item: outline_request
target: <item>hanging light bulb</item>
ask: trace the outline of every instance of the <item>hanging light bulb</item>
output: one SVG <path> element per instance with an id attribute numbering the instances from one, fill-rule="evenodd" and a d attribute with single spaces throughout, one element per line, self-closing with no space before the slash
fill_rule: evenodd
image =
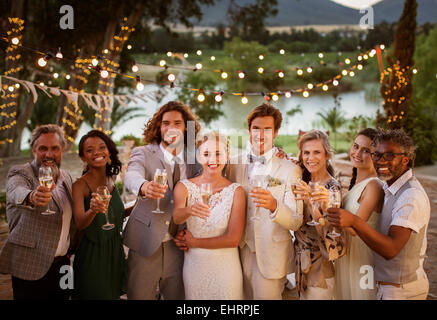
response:
<path id="1" fill-rule="evenodd" d="M 247 97 L 243 95 L 241 99 L 242 104 L 247 104 L 248 102 L 248 98 Z"/>
<path id="2" fill-rule="evenodd" d="M 245 78 L 245 73 L 242 71 L 238 71 L 238 77 L 241 79 Z"/>
<path id="3" fill-rule="evenodd" d="M 140 76 L 136 76 L 136 88 L 138 91 L 142 91 L 144 88 L 144 86 L 142 82 L 141 83 L 141 79 Z"/>
<path id="4" fill-rule="evenodd" d="M 184 53 L 184 58 L 188 58 L 189 54 L 188 56 L 188 53 Z"/>
<path id="5" fill-rule="evenodd" d="M 132 49 L 132 45 L 130 44 L 128 44 L 127 47 L 128 50 L 131 50 Z"/>
<path id="6" fill-rule="evenodd" d="M 201 54 L 202 56 L 202 51 L 201 50 L 197 50 L 196 53 L 196 54 L 200 56 Z"/>
<path id="7" fill-rule="evenodd" d="M 43 86 L 44 88 L 45 84 L 44 82 L 40 82 L 39 84 L 42 88 Z"/>
<path id="8" fill-rule="evenodd" d="M 336 80 L 333 80 L 333 84 L 334 86 L 338 86 L 339 84 L 338 80 L 334 79 Z"/>
<path id="9" fill-rule="evenodd" d="M 283 78 L 285 75 L 283 71 L 282 70 L 278 72 L 278 76 L 279 78 Z"/>
<path id="10" fill-rule="evenodd" d="M 210 59 L 211 61 L 215 61 L 216 57 L 215 59 L 215 56 L 211 56 Z"/>
<path id="11" fill-rule="evenodd" d="M 14 87 L 13 86 L 9 86 L 8 89 L 11 93 L 12 92 L 14 91 Z"/>
<path id="12" fill-rule="evenodd" d="M 59 60 L 63 59 L 63 55 L 61 51 L 61 47 L 59 47 L 57 52 L 55 56 L 55 57 Z"/>
<path id="13" fill-rule="evenodd" d="M 228 74 L 224 71 L 222 71 L 221 74 L 221 78 L 223 79 L 227 79 L 228 78 Z"/>
<path id="14" fill-rule="evenodd" d="M 58 73 L 54 73 L 53 76 L 56 80 L 59 76 L 59 74 Z"/>
<path id="15" fill-rule="evenodd" d="M 215 101 L 218 103 L 222 102 L 223 98 L 223 96 L 224 92 L 222 91 L 218 93 L 215 97 Z"/>
<path id="16" fill-rule="evenodd" d="M 312 67 L 307 67 L 307 69 L 306 69 L 308 73 L 312 73 L 313 70 Z"/>
<path id="17" fill-rule="evenodd" d="M 383 44 L 381 44 L 380 47 L 381 50 L 384 50 L 385 49 L 385 45 Z"/>
<path id="18" fill-rule="evenodd" d="M 264 71 L 263 67 L 259 67 L 258 69 L 258 73 L 262 74 Z"/>
<path id="19" fill-rule="evenodd" d="M 138 72 L 139 68 L 136 64 L 133 64 L 132 69 L 131 67 L 132 72 Z"/>
<path id="20" fill-rule="evenodd" d="M 359 57 L 358 55 L 358 59 L 357 57 L 358 61 L 362 61 L 363 57 L 360 55 Z"/>
<path id="21" fill-rule="evenodd" d="M 346 72 L 348 71 L 344 69 L 343 71 L 342 69 L 342 75 L 345 76 L 346 76 L 348 72 Z"/>
<path id="22" fill-rule="evenodd" d="M 109 50 L 108 49 L 104 49 L 103 52 L 104 54 L 108 54 L 109 52 Z"/>
<path id="23" fill-rule="evenodd" d="M 366 60 L 368 59 L 368 55 L 366 54 L 362 57 Z"/>
<path id="24" fill-rule="evenodd" d="M 258 58 L 260 59 L 258 60 L 263 60 L 264 58 L 265 57 L 261 54 L 261 56 L 260 54 Z"/>
<path id="25" fill-rule="evenodd" d="M 324 56 L 324 54 L 323 53 L 319 53 L 318 55 L 321 60 Z"/>
<path id="26" fill-rule="evenodd" d="M 286 54 L 285 53 L 285 50 L 284 49 L 280 49 L 279 53 L 282 55 Z"/>
<path id="27" fill-rule="evenodd" d="M 358 70 L 362 70 L 363 69 L 363 65 L 359 64 L 358 63 L 357 68 Z"/>
<path id="28" fill-rule="evenodd" d="M 272 100 L 274 101 L 278 101 L 279 100 L 279 96 L 275 93 L 273 93 L 272 96 Z"/>
<path id="29" fill-rule="evenodd" d="M 107 78 L 109 76 L 109 72 L 106 70 L 101 70 L 100 72 L 100 76 L 103 78 Z"/>
<path id="30" fill-rule="evenodd" d="M 355 72 L 354 71 L 350 71 L 349 75 L 350 77 L 354 77 L 355 76 Z"/>
<path id="31" fill-rule="evenodd" d="M 303 97 L 307 98 L 308 96 L 309 98 L 309 92 L 307 91 L 303 91 Z"/>
<path id="32" fill-rule="evenodd" d="M 47 64 L 47 60 L 42 57 L 40 57 L 37 62 L 40 67 L 45 67 Z"/>
<path id="33" fill-rule="evenodd" d="M 287 98 L 291 98 L 292 95 L 290 91 L 286 91 L 288 92 L 285 92 L 285 97 Z"/>
<path id="34" fill-rule="evenodd" d="M 313 90 L 314 85 L 311 83 L 310 82 L 307 86 L 307 88 L 311 90 L 312 88 Z"/>
<path id="35" fill-rule="evenodd" d="M 171 82 L 174 82 L 176 80 L 176 76 L 174 74 L 170 73 L 167 78 L 169 78 L 167 79 Z"/>
<path id="36" fill-rule="evenodd" d="M 417 74 L 418 72 L 419 71 L 415 68 L 412 70 L 413 74 Z"/>
<path id="37" fill-rule="evenodd" d="M 11 39 L 12 44 L 17 45 L 19 44 L 19 39 L 16 37 L 15 37 Z"/>
<path id="38" fill-rule="evenodd" d="M 324 84 L 322 87 L 323 92 L 324 91 L 327 91 L 328 89 L 328 85 Z"/>
<path id="39" fill-rule="evenodd" d="M 16 83 L 15 86 L 15 88 L 19 89 L 20 88 L 20 84 L 18 83 Z"/>
<path id="40" fill-rule="evenodd" d="M 201 103 L 205 101 L 206 98 L 203 92 L 204 91 L 200 91 L 199 95 L 197 96 L 197 100 Z"/>
<path id="41" fill-rule="evenodd" d="M 68 80 L 72 77 L 68 74 L 66 74 L 65 78 Z"/>
<path id="42" fill-rule="evenodd" d="M 159 65 L 162 67 L 166 66 L 166 61 L 164 60 L 160 60 Z"/>
<path id="43" fill-rule="evenodd" d="M 95 58 L 93 58 L 91 62 L 94 67 L 98 65 L 99 61 Z"/>
<path id="44" fill-rule="evenodd" d="M 302 69 L 298 69 L 297 72 L 297 74 L 300 76 L 304 74 L 302 73 L 304 73 Z"/>
<path id="45" fill-rule="evenodd" d="M 348 58 L 346 58 L 345 61 L 346 64 L 350 64 L 351 62 L 352 61 Z"/>
<path id="46" fill-rule="evenodd" d="M 172 56 L 172 52 L 168 51 L 170 52 L 167 52 L 167 56 L 170 57 Z"/>
<path id="47" fill-rule="evenodd" d="M 201 63 L 197 63 L 195 66 L 197 70 L 201 70 L 203 66 Z"/>

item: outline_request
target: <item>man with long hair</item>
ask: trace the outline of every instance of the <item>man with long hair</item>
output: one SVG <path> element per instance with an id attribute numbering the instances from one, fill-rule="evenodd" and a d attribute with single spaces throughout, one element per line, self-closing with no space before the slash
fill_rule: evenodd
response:
<path id="1" fill-rule="evenodd" d="M 124 243 L 129 249 L 127 295 L 128 299 L 156 299 L 158 286 L 161 297 L 167 300 L 184 299 L 184 289 L 182 277 L 183 258 L 184 253 L 178 249 L 172 239 L 178 231 L 178 226 L 173 223 L 172 215 L 173 209 L 173 188 L 180 179 L 190 178 L 198 174 L 201 167 L 195 163 L 194 151 L 194 137 L 201 128 L 196 117 L 188 106 L 178 101 L 171 101 L 161 107 L 148 122 L 144 131 L 144 138 L 145 146 L 137 147 L 132 151 L 124 181 L 128 189 L 139 196 L 138 202 L 132 212 L 124 234 Z M 154 181 L 155 169 L 165 169 L 167 173 L 168 185 L 162 185 Z M 164 213 L 155 213 L 158 199 L 160 208 Z"/>

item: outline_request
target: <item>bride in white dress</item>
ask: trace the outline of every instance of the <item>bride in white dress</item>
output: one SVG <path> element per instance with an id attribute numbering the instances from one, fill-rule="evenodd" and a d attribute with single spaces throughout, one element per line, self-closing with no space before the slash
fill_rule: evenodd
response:
<path id="1" fill-rule="evenodd" d="M 174 206 L 173 219 L 176 224 L 187 223 L 187 229 L 176 236 L 175 241 L 178 247 L 185 252 L 183 271 L 185 294 L 186 300 L 232 300 L 243 299 L 243 279 L 238 247 L 244 228 L 246 208 L 246 200 L 244 190 L 239 184 L 231 182 L 222 176 L 222 170 L 229 157 L 227 138 L 215 133 L 211 133 L 204 136 L 198 145 L 197 157 L 203 168 L 202 174 L 194 178 L 181 180 L 176 186 L 174 192 Z M 202 202 L 200 186 L 207 183 L 211 185 L 212 195 L 207 205 Z"/>
<path id="2" fill-rule="evenodd" d="M 365 220 L 372 228 L 376 230 L 378 225 L 384 197 L 381 181 L 378 179 L 371 159 L 372 141 L 376 133 L 375 129 L 367 128 L 358 133 L 349 154 L 353 170 L 353 175 L 349 191 L 343 199 L 343 208 Z M 369 267 L 373 267 L 373 251 L 362 241 L 360 237 L 347 234 L 347 254 L 336 261 L 335 262 L 335 299 L 340 300 L 372 300 L 376 299 L 376 287 L 375 283 L 367 283 L 367 279 L 374 279 L 368 274 Z M 362 269 L 362 266 L 369 266 Z"/>

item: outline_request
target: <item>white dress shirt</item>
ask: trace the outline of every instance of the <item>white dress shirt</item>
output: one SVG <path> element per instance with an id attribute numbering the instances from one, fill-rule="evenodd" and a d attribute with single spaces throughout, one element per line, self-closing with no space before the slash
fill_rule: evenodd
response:
<path id="1" fill-rule="evenodd" d="M 421 189 L 411 188 L 403 192 L 402 194 L 395 203 L 392 212 L 392 220 L 391 225 L 399 226 L 410 229 L 414 232 L 418 233 L 422 227 L 428 224 L 430 219 L 430 203 L 427 195 Z M 390 186 L 384 183 L 383 188 L 385 195 L 384 202 L 386 202 L 389 198 L 394 196 L 397 192 L 413 175 L 412 170 L 411 169 L 407 171 Z M 424 258 L 420 258 L 420 268 L 416 271 L 420 280 L 424 274 L 423 266 Z M 425 235 L 422 245 L 420 254 L 424 257 L 426 253 L 427 242 L 427 238 Z"/>

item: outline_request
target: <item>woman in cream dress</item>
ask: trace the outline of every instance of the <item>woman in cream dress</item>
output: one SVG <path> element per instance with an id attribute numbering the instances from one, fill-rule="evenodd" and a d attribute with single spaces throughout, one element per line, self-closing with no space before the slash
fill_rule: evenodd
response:
<path id="1" fill-rule="evenodd" d="M 384 198 L 384 194 L 381 181 L 376 177 L 376 173 L 371 159 L 372 145 L 372 141 L 376 133 L 375 129 L 368 128 L 359 132 L 349 153 L 352 166 L 353 166 L 353 174 L 350 186 L 349 191 L 343 199 L 343 208 L 359 216 L 366 221 L 373 229 L 377 229 L 378 224 Z M 339 259 L 335 261 L 335 299 L 342 300 L 374 300 L 376 297 L 376 286 L 373 279 L 373 253 L 369 247 L 357 236 L 351 235 L 355 232 L 351 229 L 347 236 L 347 254 Z"/>

